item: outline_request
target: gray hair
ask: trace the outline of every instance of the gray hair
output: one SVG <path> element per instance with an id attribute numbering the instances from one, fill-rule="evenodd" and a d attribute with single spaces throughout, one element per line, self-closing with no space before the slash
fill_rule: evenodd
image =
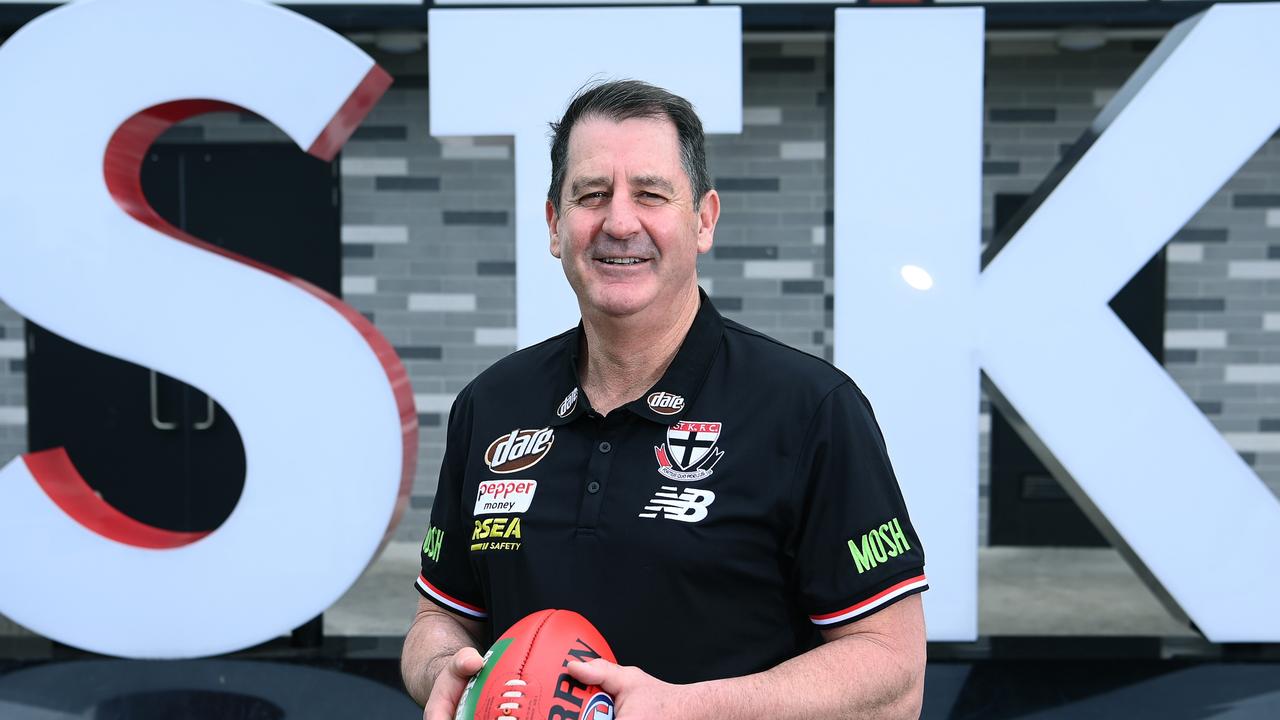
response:
<path id="1" fill-rule="evenodd" d="M 552 170 L 548 198 L 559 215 L 562 188 L 565 180 L 569 138 L 572 128 L 581 118 L 599 117 L 619 122 L 633 118 L 664 118 L 671 121 L 676 128 L 682 165 L 690 182 L 695 210 L 699 208 L 702 199 L 713 187 L 706 160 L 703 127 L 692 105 L 685 99 L 656 86 L 636 80 L 589 83 L 577 92 L 560 121 L 550 124 L 552 137 L 551 150 Z"/>

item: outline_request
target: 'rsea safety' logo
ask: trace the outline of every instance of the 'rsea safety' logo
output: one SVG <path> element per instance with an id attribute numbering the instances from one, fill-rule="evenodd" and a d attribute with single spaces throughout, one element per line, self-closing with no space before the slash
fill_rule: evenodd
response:
<path id="1" fill-rule="evenodd" d="M 675 415 L 684 409 L 685 401 L 682 396 L 676 395 L 670 393 L 659 391 L 650 394 L 647 398 L 647 403 L 650 409 L 654 412 L 663 415 Z"/>
<path id="2" fill-rule="evenodd" d="M 525 430 L 518 429 L 496 439 L 488 446 L 483 459 L 492 472 L 503 474 L 516 472 L 529 468 L 541 460 L 549 451 L 554 441 L 554 432 L 550 427 L 536 430 L 529 429 Z"/>
<path id="3" fill-rule="evenodd" d="M 521 518 L 496 517 L 496 518 L 475 519 L 470 549 L 472 552 L 495 551 L 518 551 L 522 546 Z"/>

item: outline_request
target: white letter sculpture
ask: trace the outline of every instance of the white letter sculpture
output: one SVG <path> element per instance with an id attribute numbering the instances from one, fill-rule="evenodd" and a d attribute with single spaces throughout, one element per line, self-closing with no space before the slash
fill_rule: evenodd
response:
<path id="1" fill-rule="evenodd" d="M 0 612 L 50 638 L 91 651 L 133 657 L 178 658 L 234 651 L 277 637 L 322 612 L 342 595 L 372 559 L 406 497 L 416 458 L 416 418 L 407 376 L 392 348 L 363 317 L 331 296 L 302 281 L 190 238 L 158 217 L 142 196 L 138 172 L 149 143 L 175 121 L 214 109 L 246 108 L 267 118 L 315 156 L 331 158 L 390 83 L 390 77 L 345 39 L 294 13 L 255 0 L 93 0 L 61 6 L 27 25 L 0 47 L 0 158 L 0 297 L 23 315 L 82 345 L 165 373 L 203 389 L 233 416 L 244 442 L 247 468 L 241 500 L 223 525 L 208 535 L 167 532 L 132 521 L 95 497 L 61 449 L 23 456 L 0 471 Z"/>
<path id="2" fill-rule="evenodd" d="M 981 16 L 979 10 L 837 10 L 836 360 L 864 384 L 878 411 L 928 556 L 932 589 L 925 599 L 932 640 L 962 640 L 976 637 L 976 414 L 979 365 L 994 383 L 993 400 L 1016 411 L 1029 434 L 1043 443 L 1041 457 L 1150 585 L 1214 642 L 1280 642 L 1280 503 L 1109 308 L 1108 302 L 1280 126 L 1280 94 L 1270 91 L 1280 66 L 1280 6 L 1275 4 L 1219 5 L 1176 26 L 1101 113 L 1073 162 L 1051 176 L 1038 207 L 979 275 Z"/>

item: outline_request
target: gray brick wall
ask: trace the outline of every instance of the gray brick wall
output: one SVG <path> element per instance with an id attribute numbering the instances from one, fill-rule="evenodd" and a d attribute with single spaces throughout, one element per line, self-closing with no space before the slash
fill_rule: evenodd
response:
<path id="1" fill-rule="evenodd" d="M 510 138 L 433 138 L 428 135 L 425 55 L 379 57 L 398 81 L 346 147 L 342 156 L 344 289 L 347 301 L 370 317 L 401 353 L 411 374 L 422 424 L 421 455 L 411 510 L 396 532 L 397 539 L 416 539 L 424 528 L 443 448 L 443 422 L 453 395 L 479 371 L 514 348 L 513 160 Z M 814 355 L 831 355 L 831 47 L 817 35 L 809 42 L 747 42 L 744 54 L 744 133 L 710 137 L 711 170 L 725 200 L 715 250 L 698 264 L 705 286 L 725 313 Z M 1280 145 L 1272 140 L 1189 224 L 1169 249 L 1168 370 L 1273 489 L 1280 493 Z M 989 43 L 984 201 L 984 223 L 989 234 L 995 193 L 1032 191 L 1151 47 L 1119 41 L 1091 53 L 1060 53 L 1049 43 Z M 21 318 L 0 306 L 0 463 L 25 450 L 25 400 Z M 283 140 L 264 122 L 221 114 L 204 118 L 176 130 L 171 139 L 217 142 Z M 983 523 L 985 529 L 987 432 L 982 433 Z"/>

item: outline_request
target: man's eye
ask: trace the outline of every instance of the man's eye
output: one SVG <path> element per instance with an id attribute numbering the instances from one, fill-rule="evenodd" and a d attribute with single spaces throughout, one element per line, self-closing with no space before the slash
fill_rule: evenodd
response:
<path id="1" fill-rule="evenodd" d="M 577 202 L 579 205 L 587 207 L 597 207 L 603 205 L 608 199 L 608 193 L 601 191 L 597 191 L 585 195 L 579 198 Z"/>
<path id="2" fill-rule="evenodd" d="M 666 202 L 666 198 L 655 193 L 647 192 L 642 192 L 637 195 L 637 201 L 646 205 L 659 205 Z"/>

